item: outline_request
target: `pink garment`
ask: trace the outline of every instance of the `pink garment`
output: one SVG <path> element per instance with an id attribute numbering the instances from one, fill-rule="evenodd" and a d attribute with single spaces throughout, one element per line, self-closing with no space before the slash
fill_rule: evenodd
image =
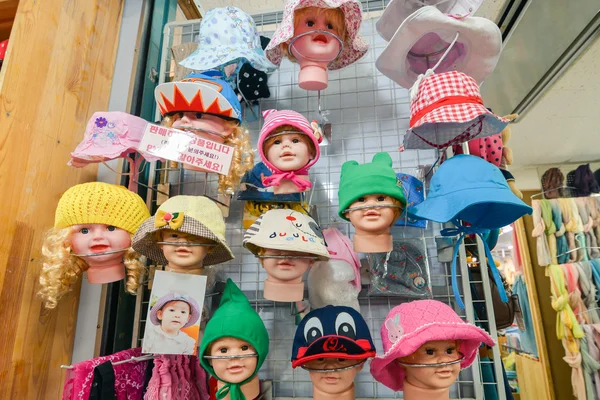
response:
<path id="1" fill-rule="evenodd" d="M 354 268 L 355 272 L 355 279 L 351 282 L 357 289 L 361 289 L 360 269 L 361 265 L 358 256 L 353 249 L 353 242 L 336 228 L 328 228 L 323 230 L 323 235 L 327 244 L 327 248 L 330 254 L 330 259 L 344 261 Z"/>
<path id="2" fill-rule="evenodd" d="M 100 357 L 78 363 L 73 365 L 73 369 L 68 370 L 62 400 L 89 399 L 94 372 L 95 367 L 108 361 L 115 362 L 126 360 L 135 357 L 141 356 L 141 348 L 135 348 L 122 351 L 108 356 Z M 115 378 L 115 390 L 118 400 L 141 399 L 145 380 L 145 372 L 148 361 L 140 361 L 121 364 L 113 366 Z"/>
<path id="3" fill-rule="evenodd" d="M 576 317 L 577 321 L 581 324 L 589 324 L 590 320 L 588 312 L 582 297 L 581 290 L 578 283 L 579 277 L 579 273 L 577 268 L 570 264 L 563 264 L 562 267 L 564 271 L 567 285 L 567 289 L 569 293 L 569 303 Z"/>
<path id="4" fill-rule="evenodd" d="M 200 366 L 197 356 L 173 355 L 159 355 L 154 360 L 155 365 L 143 400 L 208 400 L 209 397 L 207 385 L 207 379 L 205 371 Z"/>
<path id="5" fill-rule="evenodd" d="M 587 399 L 586 394 L 585 378 L 583 374 L 582 359 L 581 353 L 570 353 L 568 349 L 567 339 L 563 339 L 562 342 L 565 349 L 565 356 L 563 359 L 572 369 L 571 384 L 572 382 L 573 392 L 574 396 L 581 400 Z M 577 338 L 577 342 L 580 342 Z"/>

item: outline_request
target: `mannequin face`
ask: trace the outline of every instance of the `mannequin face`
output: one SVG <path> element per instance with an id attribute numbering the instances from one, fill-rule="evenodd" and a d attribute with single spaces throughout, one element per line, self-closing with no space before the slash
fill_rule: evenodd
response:
<path id="1" fill-rule="evenodd" d="M 362 370 L 363 366 L 352 368 L 344 371 L 323 373 L 321 372 L 309 372 L 310 378 L 315 388 L 322 392 L 329 394 L 341 394 L 353 386 L 356 375 Z M 325 358 L 311 361 L 305 364 L 308 368 L 315 369 L 335 369 L 348 367 L 361 362 L 357 360 L 335 359 Z"/>
<path id="2" fill-rule="evenodd" d="M 426 389 L 445 389 L 450 387 L 457 379 L 460 371 L 460 363 L 441 367 L 419 368 L 403 367 L 406 371 L 406 380 L 411 384 L 418 387 Z M 408 363 L 430 364 L 454 361 L 460 358 L 459 349 L 460 341 L 430 341 L 421 346 L 417 351 L 410 355 L 399 359 L 400 361 Z"/>
<path id="3" fill-rule="evenodd" d="M 74 225 L 72 228 L 73 232 L 70 238 L 71 247 L 74 254 L 83 255 L 104 253 L 119 250 L 127 250 L 131 245 L 131 235 L 125 230 L 108 225 L 102 224 L 84 224 L 80 225 Z M 123 252 L 89 257 L 80 257 L 89 262 L 110 264 L 122 262 Z"/>
<path id="4" fill-rule="evenodd" d="M 282 171 L 296 171 L 301 169 L 307 165 L 311 159 L 311 156 L 308 143 L 309 139 L 303 134 L 295 133 L 275 136 L 266 150 L 265 154 L 268 160 L 277 168 Z"/>
<path id="5" fill-rule="evenodd" d="M 299 279 L 301 279 L 303 275 L 314 262 L 314 260 L 308 259 L 288 258 L 290 259 L 274 258 L 261 258 L 261 263 L 269 276 L 269 280 L 277 282 L 287 282 Z M 311 254 L 299 252 L 269 249 L 265 249 L 263 255 L 264 256 L 312 256 Z"/>
<path id="6" fill-rule="evenodd" d="M 389 229 L 396 219 L 397 212 L 395 208 L 389 207 L 382 208 L 362 209 L 346 213 L 346 215 L 356 229 L 362 231 L 373 233 L 377 233 L 385 231 L 389 231 Z M 387 205 L 392 206 L 394 205 L 392 198 L 382 194 L 372 194 L 359 198 L 348 207 L 351 208 L 365 206 Z"/>
<path id="7" fill-rule="evenodd" d="M 191 317 L 191 307 L 187 302 L 181 301 L 172 301 L 165 304 L 157 313 L 157 317 L 161 323 L 161 329 L 165 332 L 175 334 L 186 325 Z"/>
<path id="8" fill-rule="evenodd" d="M 172 127 L 177 129 L 188 130 L 185 128 L 193 128 L 188 131 L 206 139 L 220 143 L 224 143 L 225 139 L 217 135 L 211 134 L 209 132 L 217 132 L 225 137 L 227 137 L 232 134 L 233 128 L 222 118 L 213 115 L 194 112 L 182 112 L 175 115 Z M 203 132 L 192 129 L 204 129 L 208 132 Z"/>
<path id="9" fill-rule="evenodd" d="M 165 230 L 161 232 L 162 237 L 161 241 L 166 242 L 172 242 L 174 245 L 160 245 L 164 255 L 173 269 L 186 269 L 201 268 L 204 259 L 212 247 L 205 246 L 178 246 L 177 243 L 204 243 L 209 244 L 214 242 L 207 239 L 181 232 L 169 230 Z"/>
<path id="10" fill-rule="evenodd" d="M 209 361 L 213 368 L 218 379 L 224 382 L 231 383 L 240 383 L 252 376 L 256 370 L 258 359 L 257 357 L 247 357 L 249 358 L 225 359 L 213 359 Z M 212 356 L 235 356 L 251 354 L 256 354 L 256 350 L 247 342 L 236 338 L 226 337 L 214 341 L 210 346 L 208 353 Z"/>
<path id="11" fill-rule="evenodd" d="M 325 34 L 317 32 L 304 36 L 296 40 L 290 49 L 293 55 L 297 58 L 302 56 L 321 61 L 332 61 L 338 54 L 340 47 L 340 43 L 333 35 L 338 36 L 339 27 L 335 26 L 335 22 L 324 12 L 320 11 L 317 7 L 308 7 L 306 11 L 299 17 L 295 17 L 294 37 L 307 32 L 311 32 L 317 30 L 328 32 L 331 34 Z"/>

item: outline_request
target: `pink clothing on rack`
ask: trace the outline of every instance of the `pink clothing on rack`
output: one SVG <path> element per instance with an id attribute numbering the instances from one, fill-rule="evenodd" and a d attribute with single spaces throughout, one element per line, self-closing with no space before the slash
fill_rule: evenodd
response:
<path id="1" fill-rule="evenodd" d="M 108 361 L 113 362 L 123 361 L 135 357 L 141 356 L 141 348 L 135 348 L 126 350 L 107 356 L 100 357 L 74 364 L 72 369 L 68 370 L 62 397 L 63 400 L 88 399 L 90 395 L 94 376 L 94 369 L 99 365 Z M 142 395 L 145 379 L 145 372 L 148 361 L 140 361 L 114 365 L 113 367 L 115 378 L 115 390 L 118 400 L 139 399 Z"/>
<path id="2" fill-rule="evenodd" d="M 578 283 L 579 275 L 578 269 L 570 264 L 563 264 L 561 266 L 565 274 L 566 281 L 569 294 L 569 303 L 576 317 L 577 321 L 581 324 L 589 324 L 590 320 L 588 312 L 581 295 L 581 290 Z"/>
<path id="3" fill-rule="evenodd" d="M 154 359 L 155 364 L 147 390 L 143 400 L 208 400 L 207 376 L 204 370 L 200 366 L 197 356 L 175 355 L 160 355 Z"/>
<path id="4" fill-rule="evenodd" d="M 563 224 L 565 227 L 569 250 L 572 250 L 576 248 L 575 239 L 575 233 L 577 230 L 577 225 L 574 219 L 572 218 L 571 203 L 569 200 L 570 199 L 562 198 L 558 199 L 560 206 L 563 220 Z M 569 260 L 572 262 L 576 261 L 577 257 L 577 252 L 570 252 L 569 255 Z"/>
<path id="5" fill-rule="evenodd" d="M 563 339 L 562 342 L 565 349 L 565 356 L 563 359 L 572 369 L 571 384 L 572 382 L 574 396 L 581 400 L 587 399 L 586 394 L 585 377 L 584 379 L 582 364 L 582 358 L 581 353 L 570 353 L 568 349 L 568 344 L 566 343 L 567 339 Z M 578 338 L 576 342 L 579 342 Z"/>
<path id="6" fill-rule="evenodd" d="M 533 212 L 532 216 L 534 225 L 533 227 L 532 236 L 536 238 L 536 251 L 538 259 L 538 264 L 541 266 L 546 266 L 551 264 L 550 252 L 548 244 L 547 237 L 545 234 L 545 226 L 542 217 L 541 204 L 539 200 L 534 200 L 532 203 Z"/>

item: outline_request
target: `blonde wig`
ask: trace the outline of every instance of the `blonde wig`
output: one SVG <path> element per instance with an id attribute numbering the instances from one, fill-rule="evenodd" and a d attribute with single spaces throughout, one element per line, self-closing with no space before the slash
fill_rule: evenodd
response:
<path id="1" fill-rule="evenodd" d="M 46 233 L 42 247 L 43 265 L 39 280 L 41 288 L 39 294 L 43 301 L 46 308 L 55 309 L 59 300 L 70 291 L 84 271 L 88 271 L 88 265 L 84 260 L 71 253 L 70 237 L 72 233 L 72 227 L 65 228 L 52 228 Z M 125 283 L 126 291 L 131 294 L 136 294 L 141 279 L 145 271 L 145 266 L 139 259 L 140 255 L 130 248 L 124 254 L 123 261 L 126 271 L 126 279 Z"/>
<path id="2" fill-rule="evenodd" d="M 224 120 L 225 126 L 225 130 L 232 129 L 232 133 L 225 140 L 224 144 L 231 146 L 234 148 L 230 170 L 228 175 L 219 174 L 218 179 L 218 191 L 223 194 L 232 195 L 239 185 L 242 178 L 246 172 L 252 170 L 254 163 L 254 157 L 250 140 L 250 132 L 245 128 L 239 125 L 236 121 Z M 180 113 L 175 113 L 171 115 L 164 116 L 161 125 L 171 127 L 176 120 L 176 115 Z"/>
<path id="3" fill-rule="evenodd" d="M 296 10 L 294 14 L 294 30 L 295 30 L 300 20 L 308 14 L 314 12 L 316 17 L 324 13 L 326 20 L 334 26 L 334 30 L 337 35 L 342 41 L 344 46 L 348 46 L 347 41 L 347 31 L 345 25 L 345 16 L 343 11 L 339 8 L 304 7 Z M 282 54 L 293 62 L 298 62 L 290 52 L 288 43 L 281 43 L 280 46 Z"/>

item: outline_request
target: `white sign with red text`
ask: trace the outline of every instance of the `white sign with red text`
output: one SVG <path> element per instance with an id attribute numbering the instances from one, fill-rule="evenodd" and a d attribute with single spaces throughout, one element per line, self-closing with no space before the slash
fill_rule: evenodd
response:
<path id="1" fill-rule="evenodd" d="M 224 175 L 228 175 L 232 160 L 234 147 L 216 142 L 200 137 L 188 132 L 148 123 L 146 127 L 142 138 L 138 147 L 139 149 L 152 154 L 158 157 L 187 164 Z"/>

